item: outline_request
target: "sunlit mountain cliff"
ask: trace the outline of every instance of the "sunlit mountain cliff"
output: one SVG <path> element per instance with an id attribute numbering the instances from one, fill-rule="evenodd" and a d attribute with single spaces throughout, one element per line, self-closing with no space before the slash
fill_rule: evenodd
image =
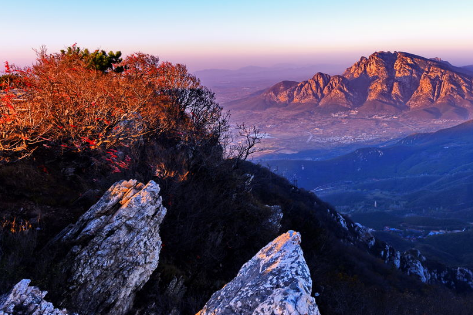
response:
<path id="1" fill-rule="evenodd" d="M 404 52 L 375 52 L 367 58 L 362 57 L 341 75 L 330 75 L 319 72 L 306 81 L 299 82 L 291 81 L 284 81 L 277 84 L 258 95 L 228 103 L 229 108 L 236 109 L 251 109 L 262 110 L 273 107 L 285 107 L 289 109 L 308 109 L 328 113 L 346 110 L 356 110 L 361 114 L 389 113 L 394 114 L 406 113 L 411 116 L 423 118 L 465 119 L 473 112 L 473 74 L 468 67 L 456 67 L 438 58 L 430 59 Z"/>

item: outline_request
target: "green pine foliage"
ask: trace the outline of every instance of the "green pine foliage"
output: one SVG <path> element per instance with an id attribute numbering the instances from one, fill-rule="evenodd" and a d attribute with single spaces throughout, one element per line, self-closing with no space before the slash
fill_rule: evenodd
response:
<path id="1" fill-rule="evenodd" d="M 61 50 L 62 55 L 78 55 L 86 61 L 88 68 L 98 70 L 104 72 L 110 71 L 121 72 L 125 69 L 121 66 L 114 67 L 114 65 L 118 64 L 122 62 L 122 54 L 120 50 L 115 52 L 111 51 L 107 53 L 105 50 L 100 50 L 98 49 L 92 52 L 90 52 L 88 48 L 82 49 L 74 45 L 69 47 L 65 50 Z"/>

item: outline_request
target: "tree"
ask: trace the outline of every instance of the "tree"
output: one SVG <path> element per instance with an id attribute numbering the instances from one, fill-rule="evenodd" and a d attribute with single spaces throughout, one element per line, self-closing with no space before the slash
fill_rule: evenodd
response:
<path id="1" fill-rule="evenodd" d="M 5 74 L 0 76 L 0 90 L 4 90 L 5 89 L 9 86 L 13 84 L 14 81 L 16 86 L 21 86 L 20 82 L 18 82 L 22 79 L 17 75 L 11 74 Z"/>
<path id="2" fill-rule="evenodd" d="M 221 108 L 215 101 L 213 93 L 201 85 L 196 77 L 188 73 L 185 66 L 161 61 L 155 56 L 139 53 L 128 56 L 118 64 L 113 65 L 114 69 L 121 67 L 124 71 L 101 71 L 91 56 L 102 56 L 107 63 L 114 61 L 109 54 L 90 54 L 85 50 L 74 46 L 60 53 L 48 54 L 44 48 L 37 52 L 38 56 L 35 66 L 23 69 L 8 66 L 7 74 L 19 76 L 24 84 L 24 96 L 18 101 L 13 93 L 14 81 L 8 81 L 9 89 L 0 99 L 0 162 L 5 162 L 29 155 L 39 147 L 50 147 L 59 152 L 104 151 L 121 146 L 128 146 L 145 137 L 162 137 L 192 147 L 212 143 L 217 146 L 226 123 L 221 114 Z"/>
<path id="3" fill-rule="evenodd" d="M 234 159 L 234 163 L 233 168 L 238 168 L 240 162 L 245 160 L 252 154 L 259 150 L 255 146 L 261 142 L 262 136 L 259 129 L 255 126 L 247 126 L 243 123 L 244 124 L 237 124 L 236 128 L 238 132 L 239 138 L 237 143 L 230 146 L 230 158 Z"/>
<path id="4" fill-rule="evenodd" d="M 90 53 L 89 49 L 82 49 L 74 44 L 65 50 L 61 50 L 61 54 L 69 56 L 74 55 L 78 56 L 86 62 L 87 68 L 92 69 L 98 70 L 104 72 L 110 71 L 121 72 L 124 70 L 122 66 L 115 66 L 122 62 L 121 51 L 112 52 L 114 51 L 107 52 L 103 50 L 96 50 Z"/>

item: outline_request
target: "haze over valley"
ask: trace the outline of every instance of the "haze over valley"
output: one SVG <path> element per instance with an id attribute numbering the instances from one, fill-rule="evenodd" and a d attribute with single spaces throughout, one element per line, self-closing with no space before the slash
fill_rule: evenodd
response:
<path id="1" fill-rule="evenodd" d="M 399 139 L 413 133 L 434 131 L 459 124 L 469 118 L 473 112 L 472 73 L 468 67 L 457 67 L 439 58 L 428 59 L 423 57 L 401 52 L 379 52 L 362 58 L 341 75 L 330 75 L 318 72 L 306 81 L 287 81 L 291 79 L 284 69 L 278 76 L 287 75 L 287 79 L 263 90 L 259 84 L 253 90 L 262 89 L 247 96 L 244 92 L 238 91 L 242 98 L 222 103 L 224 108 L 230 110 L 234 122 L 256 125 L 264 136 L 260 147 L 261 151 L 255 154 L 253 158 L 302 158 L 315 159 L 331 156 L 363 146 L 386 143 L 394 139 Z M 221 88 L 221 83 L 228 74 L 209 71 L 205 80 L 216 89 L 217 97 L 223 100 L 235 98 L 233 93 Z M 257 77 L 251 72 L 242 72 L 241 76 L 250 79 Z M 331 150 L 324 155 L 323 150 Z"/>

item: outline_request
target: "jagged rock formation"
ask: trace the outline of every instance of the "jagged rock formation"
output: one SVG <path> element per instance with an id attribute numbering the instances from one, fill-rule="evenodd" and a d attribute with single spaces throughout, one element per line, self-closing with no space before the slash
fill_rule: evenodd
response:
<path id="1" fill-rule="evenodd" d="M 396 268 L 409 275 L 413 275 L 423 282 L 428 283 L 440 282 L 450 288 L 459 289 L 460 287 L 473 289 L 473 271 L 462 267 L 454 268 L 450 268 L 442 264 L 427 260 L 416 248 L 402 253 L 390 245 L 378 240 L 374 237 L 369 229 L 358 223 L 351 222 L 335 211 L 327 209 L 332 219 L 337 222 L 340 228 L 346 230 L 345 241 L 354 245 L 356 244 L 364 246 L 374 255 L 380 258 L 387 264 L 391 264 Z"/>
<path id="2" fill-rule="evenodd" d="M 150 181 L 146 186 L 134 180 L 117 182 L 105 193 L 103 197 L 82 216 L 77 223 L 67 228 L 56 238 L 58 242 L 74 245 L 62 265 L 67 276 L 67 286 L 62 304 L 81 314 L 125 314 L 132 305 L 135 293 L 146 283 L 157 266 L 161 247 L 161 240 L 159 234 L 159 227 L 166 213 L 159 194 L 160 188 L 155 182 Z"/>
<path id="3" fill-rule="evenodd" d="M 9 294 L 3 297 L 0 297 L 0 315 L 12 315 L 16 314 L 31 315 L 65 315 L 69 314 L 65 309 L 61 310 L 54 307 L 53 304 L 44 300 L 44 299 L 48 291 L 42 291 L 38 288 L 33 286 L 29 286 L 31 280 L 27 279 L 24 279 L 17 283 Z"/>
<path id="4" fill-rule="evenodd" d="M 462 287 L 466 288 L 473 289 L 473 272 L 466 268 L 461 267 L 455 268 L 449 268 L 442 264 L 430 262 L 416 249 L 410 250 L 403 253 L 396 250 L 390 245 L 386 244 L 384 249 L 380 253 L 380 257 L 386 262 L 384 263 L 392 264 L 398 269 L 409 274 L 417 276 L 422 282 L 427 283 L 439 282 L 451 288 L 458 289 Z"/>
<path id="5" fill-rule="evenodd" d="M 455 67 L 448 63 L 439 59 L 429 59 L 403 52 L 376 52 L 367 58 L 363 57 L 341 75 L 332 76 L 318 72 L 313 78 L 299 83 L 290 81 L 284 81 L 277 84 L 258 96 L 229 103 L 234 109 L 265 109 L 271 107 L 281 107 L 315 109 L 331 112 L 343 110 L 356 110 L 365 114 L 413 112 L 418 116 L 433 118 L 467 118 L 469 114 L 473 113 L 473 74 L 466 69 Z"/>
<path id="6" fill-rule="evenodd" d="M 310 314 L 314 315 L 320 314 L 314 298 L 310 296 L 312 285 L 309 271 L 303 256 L 302 250 L 300 246 L 300 233 L 290 231 L 277 238 L 262 249 L 249 261 L 241 268 L 237 276 L 223 288 L 212 295 L 210 299 L 198 315 L 238 314 L 242 315 L 249 314 Z"/>

